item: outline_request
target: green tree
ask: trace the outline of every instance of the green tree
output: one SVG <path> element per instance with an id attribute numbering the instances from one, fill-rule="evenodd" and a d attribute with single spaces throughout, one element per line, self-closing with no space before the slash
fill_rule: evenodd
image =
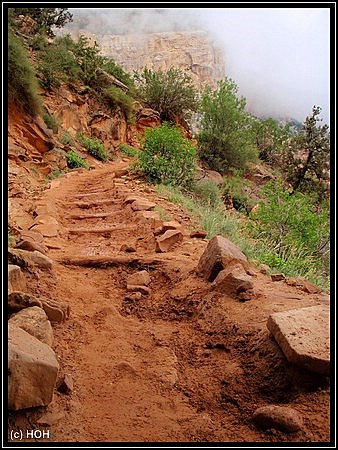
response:
<path id="1" fill-rule="evenodd" d="M 289 140 L 284 149 L 283 162 L 284 170 L 286 174 L 286 180 L 291 184 L 293 191 L 309 192 L 316 191 L 322 197 L 328 196 L 329 165 L 330 151 L 330 138 L 328 130 L 328 125 L 318 125 L 321 108 L 314 105 L 312 115 L 307 117 L 299 134 Z"/>
<path id="2" fill-rule="evenodd" d="M 10 23 L 14 24 L 19 22 L 19 15 L 27 16 L 31 18 L 36 22 L 37 26 L 35 31 L 37 31 L 40 33 L 45 33 L 47 36 L 54 37 L 54 32 L 52 31 L 52 27 L 61 28 L 68 22 L 71 22 L 73 17 L 71 13 L 68 10 L 68 8 L 9 8 L 9 15 Z"/>
<path id="3" fill-rule="evenodd" d="M 219 171 L 223 173 L 230 168 L 243 169 L 249 161 L 254 161 L 257 157 L 255 149 L 252 128 L 252 124 L 253 118 L 245 111 L 246 101 L 244 97 L 238 98 L 237 93 L 238 89 L 234 81 L 229 78 L 226 78 L 218 83 L 218 89 L 213 90 L 208 86 L 203 94 L 201 105 L 202 117 L 198 137 L 200 158 L 207 163 L 210 168 Z"/>
<path id="4" fill-rule="evenodd" d="M 137 94 L 139 98 L 146 106 L 159 112 L 162 121 L 175 122 L 175 119 L 184 119 L 189 116 L 189 112 L 197 111 L 198 105 L 197 91 L 192 84 L 192 78 L 179 69 L 171 68 L 166 72 L 160 71 L 155 71 L 145 68 L 142 73 L 135 73 L 135 79 L 137 83 Z"/>
<path id="5" fill-rule="evenodd" d="M 259 158 L 264 161 L 270 164 L 278 163 L 280 157 L 280 153 L 283 145 L 289 136 L 289 128 L 287 125 L 282 128 L 273 118 L 263 119 L 259 119 L 255 120 L 252 127 L 255 139 L 255 142 L 259 152 Z"/>

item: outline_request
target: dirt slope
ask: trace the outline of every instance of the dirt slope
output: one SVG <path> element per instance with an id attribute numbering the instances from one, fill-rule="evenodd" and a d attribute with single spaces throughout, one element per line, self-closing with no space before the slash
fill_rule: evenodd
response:
<path id="1" fill-rule="evenodd" d="M 55 349 L 61 367 L 60 374 L 69 373 L 74 381 L 74 391 L 68 396 L 55 391 L 54 400 L 48 407 L 14 414 L 10 420 L 11 427 L 42 427 L 37 420 L 47 412 L 51 414 L 49 422 L 50 442 L 329 442 L 329 380 L 289 366 L 266 327 L 266 322 L 270 313 L 299 307 L 316 305 L 326 300 L 319 294 L 308 294 L 283 282 L 272 282 L 269 277 L 258 272 L 254 275 L 255 298 L 244 303 L 220 293 L 210 298 L 208 284 L 196 275 L 195 268 L 208 241 L 189 237 L 189 232 L 194 226 L 181 208 L 157 196 L 151 188 L 131 176 L 117 177 L 119 170 L 127 167 L 128 161 L 115 161 L 90 171 L 74 172 L 55 181 L 42 197 L 54 211 L 59 224 L 59 238 L 45 238 L 50 248 L 48 255 L 55 261 L 52 273 L 38 272 L 28 275 L 30 293 L 44 295 L 70 305 L 71 313 L 67 321 L 54 327 Z M 154 253 L 154 237 L 150 222 L 143 219 L 123 201 L 128 194 L 137 194 L 155 203 L 185 226 L 184 241 L 169 253 Z M 304 423 L 303 431 L 287 434 L 275 430 L 259 431 L 250 420 L 256 408 L 270 404 L 292 406 L 303 415 Z M 126 280 L 128 276 L 142 269 L 149 271 L 151 293 L 138 300 L 127 298 Z M 136 252 L 129 253 L 121 251 L 122 244 L 135 245 Z M 76 265 L 86 260 L 88 265 Z"/>

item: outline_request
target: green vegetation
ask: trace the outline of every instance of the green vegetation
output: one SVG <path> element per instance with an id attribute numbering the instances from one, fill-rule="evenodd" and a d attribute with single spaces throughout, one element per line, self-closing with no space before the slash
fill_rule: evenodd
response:
<path id="1" fill-rule="evenodd" d="M 330 228 L 329 206 L 327 201 L 319 203 L 316 195 L 306 195 L 296 191 L 292 196 L 279 182 L 268 182 L 263 191 L 264 197 L 256 211 L 251 215 L 251 219 L 248 229 L 251 236 L 255 239 L 256 257 L 259 261 L 284 272 L 290 276 L 303 275 L 319 284 L 328 286 L 329 278 L 329 250 Z"/>
<path id="2" fill-rule="evenodd" d="M 138 155 L 139 154 L 139 150 L 135 149 L 135 148 L 126 144 L 120 144 L 119 146 L 119 150 L 127 156 L 132 157 L 134 157 Z"/>
<path id="3" fill-rule="evenodd" d="M 46 114 L 43 114 L 43 119 L 46 125 L 49 129 L 52 129 L 53 133 L 57 134 L 60 123 L 58 119 L 55 116 L 48 113 L 44 113 Z"/>
<path id="4" fill-rule="evenodd" d="M 60 136 L 59 141 L 62 145 L 65 145 L 74 146 L 75 142 L 75 140 L 73 136 L 69 133 L 67 131 Z"/>
<path id="5" fill-rule="evenodd" d="M 254 145 L 252 126 L 253 119 L 245 110 L 246 101 L 244 97 L 238 99 L 237 94 L 238 89 L 235 83 L 231 79 L 227 78 L 218 83 L 218 90 L 213 90 L 209 87 L 206 88 L 202 98 L 201 106 L 202 116 L 200 127 L 201 131 L 198 135 L 199 149 L 199 154 L 202 160 L 206 162 L 210 168 L 223 173 L 232 168 L 244 169 L 249 161 L 255 161 L 257 157 L 257 151 Z"/>
<path id="6" fill-rule="evenodd" d="M 108 155 L 106 151 L 104 146 L 100 140 L 95 138 L 89 138 L 83 135 L 84 134 L 78 134 L 78 139 L 84 146 L 88 151 L 89 154 L 93 156 L 97 159 L 103 161 L 105 161 L 108 157 Z"/>
<path id="7" fill-rule="evenodd" d="M 145 137 L 142 144 L 142 148 L 136 168 L 143 175 L 151 182 L 178 185 L 188 185 L 193 179 L 196 168 L 196 150 L 193 145 L 187 138 L 183 137 L 179 129 L 165 121 L 160 127 L 145 131 Z"/>
<path id="8" fill-rule="evenodd" d="M 63 172 L 61 169 L 56 169 L 52 171 L 47 177 L 48 180 L 50 180 L 58 178 Z"/>
<path id="9" fill-rule="evenodd" d="M 77 168 L 89 168 L 89 166 L 85 159 L 73 151 L 69 151 L 66 155 L 67 163 L 68 167 L 72 169 Z"/>
<path id="10" fill-rule="evenodd" d="M 259 152 L 259 159 L 271 165 L 279 163 L 282 149 L 290 135 L 290 130 L 288 125 L 282 128 L 279 125 L 276 121 L 271 118 L 262 120 L 258 119 L 254 120 L 252 127 L 256 146 Z"/>
<path id="11" fill-rule="evenodd" d="M 290 139 L 284 149 L 284 153 L 283 168 L 286 175 L 286 179 L 291 185 L 293 190 L 308 193 L 316 192 L 322 198 L 328 197 L 329 193 L 327 182 L 329 178 L 330 146 L 330 138 L 327 125 L 320 126 L 318 123 L 321 119 L 318 118 L 321 108 L 313 106 L 312 115 L 307 117 L 299 134 Z"/>
<path id="12" fill-rule="evenodd" d="M 111 85 L 103 91 L 107 99 L 114 105 L 118 105 L 124 112 L 128 121 L 132 120 L 133 110 L 133 99 L 126 93 L 120 88 L 114 85 Z"/>
<path id="13" fill-rule="evenodd" d="M 231 201 L 234 208 L 239 211 L 243 213 L 248 214 L 256 203 L 247 193 L 247 190 L 250 184 L 243 176 L 240 171 L 234 170 L 230 177 L 225 177 L 222 187 L 221 186 L 222 196 L 225 201 Z"/>
<path id="14" fill-rule="evenodd" d="M 146 106 L 159 112 L 162 121 L 168 121 L 173 123 L 177 120 L 183 119 L 188 116 L 190 112 L 197 111 L 199 103 L 198 102 L 196 89 L 193 87 L 191 77 L 187 76 L 184 72 L 179 69 L 170 68 L 166 73 L 160 70 L 155 71 L 145 68 L 143 72 L 135 74 L 135 79 L 137 83 L 137 93 L 138 97 Z"/>
<path id="15" fill-rule="evenodd" d="M 21 40 L 9 29 L 8 34 L 8 97 L 9 101 L 20 105 L 29 113 L 33 115 L 38 115 L 42 109 L 42 100 L 38 93 L 38 83 L 35 72 L 29 61 L 27 52 Z"/>
<path id="16" fill-rule="evenodd" d="M 31 33 L 45 34 L 50 37 L 54 37 L 54 32 L 52 31 L 52 27 L 60 28 L 64 26 L 67 22 L 71 22 L 73 16 L 68 10 L 68 8 L 9 8 L 9 23 L 13 26 L 19 26 L 21 20 L 20 16 L 29 17 L 34 20 L 35 26 L 32 28 Z"/>

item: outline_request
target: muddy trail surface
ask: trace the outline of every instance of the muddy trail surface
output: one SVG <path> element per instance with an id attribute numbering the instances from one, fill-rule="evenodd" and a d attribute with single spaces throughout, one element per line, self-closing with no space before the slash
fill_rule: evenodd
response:
<path id="1" fill-rule="evenodd" d="M 119 160 L 89 171 L 74 171 L 54 181 L 41 197 L 40 205 L 48 205 L 58 223 L 58 237 L 45 238 L 49 249 L 48 256 L 54 261 L 51 273 L 47 275 L 42 271 L 31 274 L 28 284 L 31 293 L 47 296 L 70 306 L 70 316 L 66 322 L 54 326 L 54 349 L 60 364 L 60 374 L 70 374 L 75 385 L 69 396 L 55 391 L 53 402 L 48 407 L 14 414 L 16 426 L 42 427 L 38 417 L 49 415 L 50 442 L 329 442 L 329 384 L 327 379 L 290 366 L 265 325 L 272 312 L 322 304 L 321 294 L 309 294 L 282 281 L 272 282 L 270 277 L 254 269 L 255 297 L 244 303 L 221 292 L 211 296 L 209 284 L 196 274 L 196 266 L 209 240 L 189 237 L 195 225 L 180 207 L 159 196 L 151 186 L 145 184 L 127 171 L 128 161 Z M 133 211 L 127 196 L 136 196 L 156 204 L 155 209 L 168 219 L 180 222 L 183 227 L 183 241 L 166 253 L 155 253 L 154 220 L 142 211 Z M 290 434 L 272 429 L 263 431 L 256 428 L 252 422 L 252 415 L 257 408 L 266 405 L 281 405 L 293 407 L 304 417 L 303 430 Z M 150 275 L 150 284 L 138 294 L 127 289 L 127 278 L 143 269 Z"/>

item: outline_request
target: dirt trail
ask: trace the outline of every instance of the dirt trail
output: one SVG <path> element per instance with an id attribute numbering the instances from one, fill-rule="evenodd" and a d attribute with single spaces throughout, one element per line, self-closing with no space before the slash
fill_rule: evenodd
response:
<path id="1" fill-rule="evenodd" d="M 323 299 L 319 294 L 307 294 L 282 282 L 272 282 L 269 277 L 257 272 L 254 278 L 256 297 L 244 303 L 223 294 L 208 298 L 208 284 L 196 275 L 195 268 L 208 241 L 188 237 L 193 225 L 182 209 L 157 195 L 151 188 L 131 176 L 117 177 L 119 171 L 129 164 L 125 161 L 117 161 L 86 172 L 74 172 L 53 182 L 44 196 L 59 222 L 59 237 L 46 239 L 51 248 L 48 254 L 55 262 L 52 275 L 48 277 L 41 272 L 31 276 L 30 292 L 45 295 L 70 305 L 71 315 L 65 323 L 54 327 L 54 349 L 60 363 L 61 373 L 70 373 L 74 381 L 74 389 L 70 396 L 55 392 L 53 403 L 46 409 L 55 418 L 50 425 L 51 440 L 55 442 L 297 442 L 329 442 L 329 388 L 327 379 L 308 374 L 289 366 L 279 348 L 267 331 L 266 320 L 271 312 L 319 304 Z M 154 236 L 150 223 L 123 202 L 128 194 L 139 195 L 155 203 L 185 226 L 184 241 L 169 253 L 154 253 Z M 285 404 L 298 410 L 304 416 L 304 430 L 289 435 L 275 430 L 259 431 L 251 422 L 251 417 L 256 408 L 269 404 Z M 143 268 L 149 272 L 151 293 L 138 300 L 127 298 L 126 281 L 128 276 Z M 71 265 L 69 261 L 104 258 L 111 263 L 95 267 Z M 30 419 L 31 423 L 47 411 L 38 407 Z M 137 251 L 131 253 L 120 251 L 123 244 L 133 245 Z"/>

